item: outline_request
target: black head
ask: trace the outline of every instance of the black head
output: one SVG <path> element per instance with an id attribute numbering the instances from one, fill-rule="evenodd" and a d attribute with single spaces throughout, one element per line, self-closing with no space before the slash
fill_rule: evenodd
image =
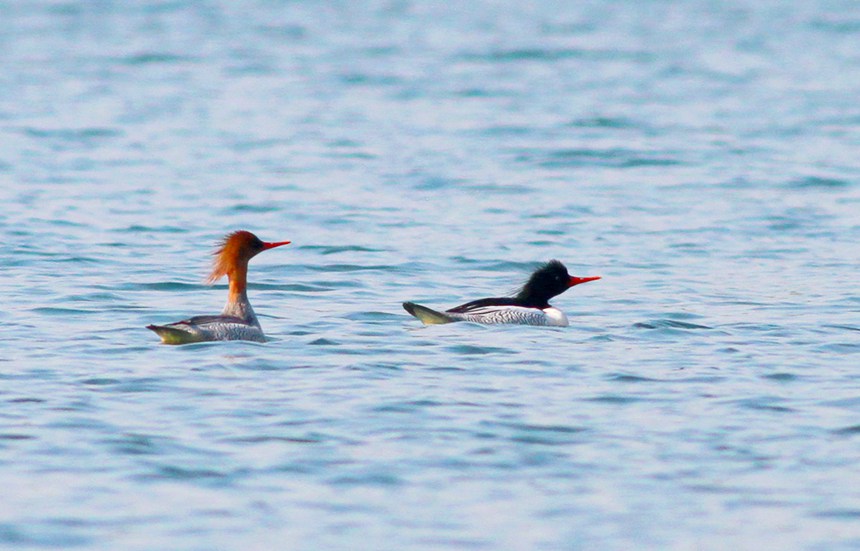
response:
<path id="1" fill-rule="evenodd" d="M 570 276 L 566 267 L 559 260 L 551 260 L 533 273 L 517 295 L 516 298 L 523 301 L 529 305 L 542 308 L 547 307 L 549 299 L 562 293 L 571 287 L 585 282 L 600 279 L 600 277 L 589 277 L 585 278 Z"/>

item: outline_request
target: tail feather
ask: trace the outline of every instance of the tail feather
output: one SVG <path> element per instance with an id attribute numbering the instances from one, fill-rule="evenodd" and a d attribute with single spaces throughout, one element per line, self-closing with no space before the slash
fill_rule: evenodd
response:
<path id="1" fill-rule="evenodd" d="M 163 344 L 172 344 L 170 345 L 186 344 L 196 342 L 201 342 L 199 336 L 183 330 L 168 326 L 147 325 L 146 328 L 152 330 L 161 337 Z"/>
<path id="2" fill-rule="evenodd" d="M 443 324 L 455 322 L 457 320 L 444 313 L 436 311 L 421 305 L 410 302 L 404 302 L 403 306 L 406 311 L 421 321 L 426 325 Z"/>

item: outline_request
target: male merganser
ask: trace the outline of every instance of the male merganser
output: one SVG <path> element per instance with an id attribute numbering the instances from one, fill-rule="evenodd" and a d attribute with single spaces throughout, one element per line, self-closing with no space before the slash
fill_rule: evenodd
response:
<path id="1" fill-rule="evenodd" d="M 181 321 L 162 326 L 148 325 L 147 328 L 157 333 L 165 344 L 182 344 L 207 341 L 240 340 L 264 342 L 265 338 L 258 320 L 251 306 L 246 293 L 248 261 L 262 251 L 289 244 L 291 241 L 277 242 L 264 242 L 252 233 L 244 230 L 228 234 L 219 245 L 214 254 L 213 269 L 206 282 L 211 284 L 226 275 L 229 281 L 229 290 L 228 299 L 221 315 L 211 315 L 197 316 Z"/>
<path id="2" fill-rule="evenodd" d="M 440 312 L 412 302 L 403 303 L 404 309 L 425 324 L 441 324 L 459 321 L 469 321 L 486 324 L 514 324 L 568 327 L 568 320 L 564 313 L 548 304 L 548 300 L 574 286 L 583 283 L 600 279 L 600 277 L 578 277 L 570 276 L 565 266 L 559 260 L 552 260 L 535 271 L 517 294 L 513 297 L 487 298 L 477 300 Z"/>

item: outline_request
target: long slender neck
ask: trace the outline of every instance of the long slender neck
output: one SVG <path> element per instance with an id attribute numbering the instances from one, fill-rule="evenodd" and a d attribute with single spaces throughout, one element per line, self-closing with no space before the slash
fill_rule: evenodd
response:
<path id="1" fill-rule="evenodd" d="M 241 263 L 232 268 L 227 274 L 229 281 L 229 286 L 228 303 L 242 301 L 242 300 L 247 301 L 246 288 L 247 290 L 247 272 L 248 268 L 247 263 Z"/>
<path id="2" fill-rule="evenodd" d="M 543 309 L 549 307 L 548 298 L 544 296 L 535 296 L 535 294 L 532 290 L 525 288 L 515 298 L 524 306 Z"/>
<path id="3" fill-rule="evenodd" d="M 255 315 L 247 296 L 247 272 L 248 266 L 246 261 L 237 265 L 227 273 L 229 281 L 229 289 L 227 302 L 221 315 L 233 316 L 238 317 L 250 323 L 258 323 Z"/>

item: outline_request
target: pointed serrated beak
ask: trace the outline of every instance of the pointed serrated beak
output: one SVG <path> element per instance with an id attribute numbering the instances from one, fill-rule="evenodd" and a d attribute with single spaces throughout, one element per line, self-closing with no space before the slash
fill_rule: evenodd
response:
<path id="1" fill-rule="evenodd" d="M 264 242 L 263 245 L 263 250 L 267 250 L 281 246 L 286 245 L 291 243 L 291 241 L 284 241 L 282 242 Z"/>
<path id="2" fill-rule="evenodd" d="M 569 282 L 569 287 L 571 287 L 584 283 L 601 279 L 601 277 L 599 276 L 585 277 L 581 277 L 571 276 Z"/>

